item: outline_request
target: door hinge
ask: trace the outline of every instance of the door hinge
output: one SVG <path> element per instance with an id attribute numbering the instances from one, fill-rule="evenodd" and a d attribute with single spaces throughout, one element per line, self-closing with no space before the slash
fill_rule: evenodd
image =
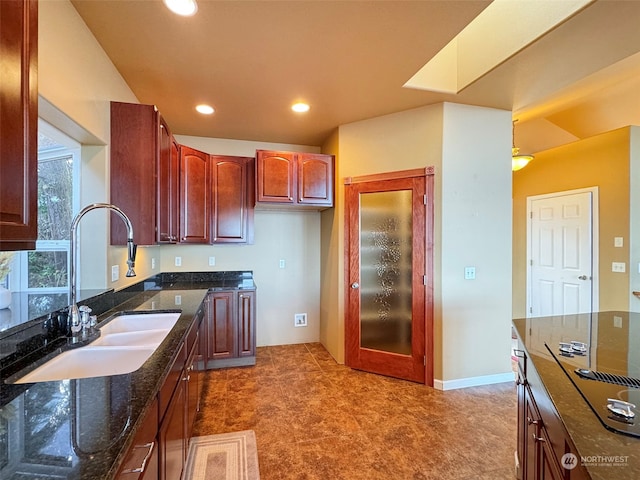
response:
<path id="1" fill-rule="evenodd" d="M 529 214 L 530 219 L 533 219 L 533 211 L 530 211 Z"/>
<path id="2" fill-rule="evenodd" d="M 530 266 L 533 266 L 533 261 L 531 258 L 529 261 Z"/>
<path id="3" fill-rule="evenodd" d="M 427 195 L 425 195 L 427 194 L 423 195 L 423 201 L 424 205 L 427 205 L 428 199 Z"/>
<path id="4" fill-rule="evenodd" d="M 423 285 L 427 286 L 425 285 L 427 285 L 427 276 L 425 275 L 423 275 Z"/>
<path id="5" fill-rule="evenodd" d="M 529 307 L 529 313 L 532 313 L 532 307 Z"/>

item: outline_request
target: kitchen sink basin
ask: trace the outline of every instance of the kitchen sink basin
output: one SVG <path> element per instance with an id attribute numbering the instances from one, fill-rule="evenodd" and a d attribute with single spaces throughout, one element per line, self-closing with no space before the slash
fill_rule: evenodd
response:
<path id="1" fill-rule="evenodd" d="M 180 312 L 161 313 L 151 312 L 152 313 L 123 314 L 113 318 L 105 325 L 100 327 L 101 336 L 117 333 L 134 332 L 152 330 L 164 330 L 168 331 L 174 326 L 181 314 Z"/>
<path id="2" fill-rule="evenodd" d="M 88 345 L 64 352 L 19 379 L 14 383 L 31 383 L 126 374 L 138 370 L 154 352 L 171 330 L 180 316 L 180 312 L 163 313 L 151 312 L 149 313 L 121 314 L 113 318 L 100 328 L 100 337 Z"/>
<path id="3" fill-rule="evenodd" d="M 160 330 L 149 330 L 107 334 L 101 333 L 101 336 L 90 344 L 90 346 L 112 346 L 117 347 L 119 346 L 156 347 L 162 342 L 170 330 L 166 329 Z"/>
<path id="4" fill-rule="evenodd" d="M 124 374 L 132 372 L 140 368 L 153 353 L 156 347 L 132 347 L 94 346 L 90 345 L 61 353 L 61 354 L 19 379 L 14 383 L 30 383 L 94 377 Z"/>

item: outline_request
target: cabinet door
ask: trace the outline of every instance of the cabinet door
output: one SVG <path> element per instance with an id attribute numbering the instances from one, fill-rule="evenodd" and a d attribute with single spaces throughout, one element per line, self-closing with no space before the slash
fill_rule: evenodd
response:
<path id="1" fill-rule="evenodd" d="M 110 185 L 111 203 L 121 208 L 130 219 L 134 229 L 134 242 L 139 245 L 156 245 L 156 173 L 159 149 L 159 114 L 155 106 L 115 102 L 111 102 Z M 111 214 L 111 245 L 125 245 L 127 240 L 126 226 L 116 214 Z"/>
<path id="2" fill-rule="evenodd" d="M 179 147 L 162 117 L 160 117 L 159 163 L 158 172 L 157 207 L 158 234 L 157 241 L 161 243 L 176 243 L 178 238 L 179 211 L 178 207 L 179 191 L 179 170 L 180 166 Z"/>
<path id="3" fill-rule="evenodd" d="M 209 294 L 208 313 L 207 361 L 235 357 L 237 352 L 235 338 L 236 323 L 234 320 L 234 304 L 235 292 L 217 292 Z"/>
<path id="4" fill-rule="evenodd" d="M 0 107 L 0 250 L 34 249 L 37 237 L 37 118 L 38 114 L 37 83 L 37 43 L 38 35 L 37 12 L 37 0 L 30 1 L 0 1 L 0 72 L 2 99 Z"/>
<path id="5" fill-rule="evenodd" d="M 186 443 L 185 433 L 186 415 L 185 403 L 186 395 L 186 382 L 180 381 L 168 408 L 159 432 L 160 456 L 160 480 L 180 480 L 185 461 Z"/>
<path id="6" fill-rule="evenodd" d="M 256 160 L 257 202 L 286 203 L 296 203 L 295 194 L 294 190 L 297 182 L 297 175 L 295 166 L 296 154 L 289 152 L 276 152 L 272 151 L 258 150 Z"/>
<path id="7" fill-rule="evenodd" d="M 297 167 L 298 169 L 297 202 L 303 204 L 329 206 L 333 206 L 333 179 L 334 163 L 333 156 L 329 155 L 319 154 L 302 153 L 298 155 Z"/>
<path id="8" fill-rule="evenodd" d="M 180 171 L 181 193 L 180 215 L 181 219 L 180 242 L 185 243 L 209 243 L 210 235 L 210 163 L 208 154 L 182 145 L 180 149 L 181 166 Z"/>
<path id="9" fill-rule="evenodd" d="M 186 411 L 185 438 L 188 440 L 191 436 L 196 414 L 199 408 L 200 386 L 200 379 L 201 373 L 196 368 L 196 359 L 199 348 L 199 342 L 196 340 L 186 365 L 186 384 L 187 394 Z"/>
<path id="10" fill-rule="evenodd" d="M 255 329 L 255 292 L 243 292 L 238 293 L 238 313 L 237 317 L 238 325 L 237 331 L 238 339 L 238 357 L 255 356 L 255 338 L 256 334 Z"/>
<path id="11" fill-rule="evenodd" d="M 224 156 L 211 156 L 212 176 L 212 183 L 211 188 L 213 199 L 213 226 L 212 239 L 213 243 L 249 243 L 253 236 L 253 214 L 254 204 L 252 190 L 253 192 L 253 158 Z"/>

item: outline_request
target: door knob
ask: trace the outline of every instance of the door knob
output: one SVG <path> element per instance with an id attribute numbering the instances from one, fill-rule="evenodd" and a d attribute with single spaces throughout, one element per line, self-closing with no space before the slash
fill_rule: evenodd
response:
<path id="1" fill-rule="evenodd" d="M 578 279 L 582 280 L 586 280 L 589 278 L 585 275 L 580 275 L 582 276 L 578 276 Z"/>
<path id="2" fill-rule="evenodd" d="M 354 289 L 360 288 L 359 287 L 359 283 L 357 282 L 355 282 L 351 284 L 351 288 Z"/>

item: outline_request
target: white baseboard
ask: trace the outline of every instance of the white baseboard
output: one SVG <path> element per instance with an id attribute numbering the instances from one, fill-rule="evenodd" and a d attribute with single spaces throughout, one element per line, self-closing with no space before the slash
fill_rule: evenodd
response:
<path id="1" fill-rule="evenodd" d="M 445 381 L 434 379 L 434 388 L 441 390 L 450 390 L 485 385 L 515 381 L 515 375 L 513 371 L 505 373 L 473 377 Z"/>

